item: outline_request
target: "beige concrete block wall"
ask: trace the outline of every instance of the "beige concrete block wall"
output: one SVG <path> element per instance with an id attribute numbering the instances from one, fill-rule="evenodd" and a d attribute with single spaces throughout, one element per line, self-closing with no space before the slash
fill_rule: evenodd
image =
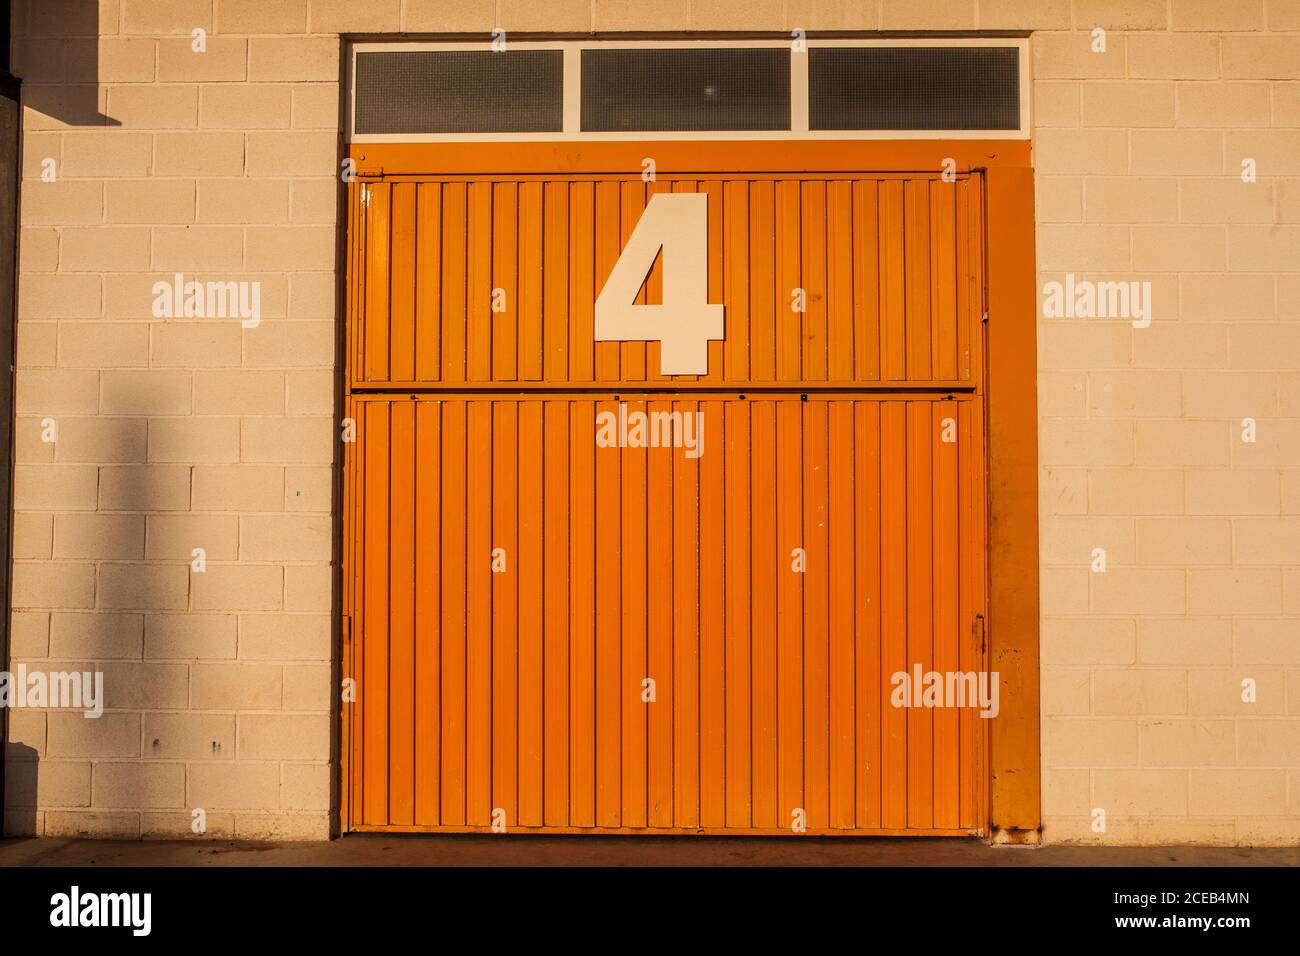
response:
<path id="1" fill-rule="evenodd" d="M 1292 0 L 644 0 L 499 0 L 30 0 L 16 4 L 15 55 L 26 93 L 18 391 L 13 660 L 52 670 L 83 662 L 106 672 L 109 711 L 98 722 L 56 711 L 11 713 L 9 832 L 189 835 L 192 809 L 206 809 L 209 835 L 322 837 L 329 830 L 331 531 L 339 34 L 508 30 L 1032 30 L 1040 280 L 1151 281 L 1155 319 L 1144 329 L 1125 320 L 1041 318 L 1039 349 L 1044 816 L 1047 841 L 1286 843 L 1300 837 L 1300 158 L 1300 6 Z M 231 319 L 153 318 L 151 284 L 180 270 L 189 278 L 261 282 L 262 324 L 247 330 Z M 207 53 L 189 50 L 194 27 L 208 31 Z M 57 444 L 40 440 L 45 418 L 58 422 Z M 206 549 L 207 571 L 191 571 L 192 548 Z M 1091 571 L 1094 548 L 1106 549 L 1106 572 Z M 1245 158 L 1256 161 L 1256 182 L 1240 181 Z M 1106 52 L 1091 51 L 1097 26 L 1106 30 Z M 41 181 L 44 160 L 54 160 L 57 182 Z M 1255 419 L 1255 442 L 1241 441 L 1245 418 Z M 1244 678 L 1257 687 L 1253 704 L 1241 701 Z"/>
<path id="2" fill-rule="evenodd" d="M 1074 2 L 1069 30 L 1047 29 L 1033 35 L 1039 286 L 1073 272 L 1077 279 L 1151 281 L 1153 318 L 1149 327 L 1100 318 L 1039 318 L 1044 810 L 1046 839 L 1109 842 L 1295 843 L 1300 834 L 1300 404 L 1300 5 L 1276 0 L 1160 0 L 1154 3 Z M 1106 52 L 1091 52 L 1095 27 L 1106 29 Z M 1106 572 L 1092 570 L 1094 548 L 1106 550 Z M 1093 831 L 1096 810 L 1106 812 L 1106 832 Z M 1255 162 L 1255 182 L 1242 182 L 1246 161 Z M 1254 703 L 1242 701 L 1246 679 L 1255 685 Z M 1243 439 L 1247 418 L 1254 421 L 1254 442 Z"/>

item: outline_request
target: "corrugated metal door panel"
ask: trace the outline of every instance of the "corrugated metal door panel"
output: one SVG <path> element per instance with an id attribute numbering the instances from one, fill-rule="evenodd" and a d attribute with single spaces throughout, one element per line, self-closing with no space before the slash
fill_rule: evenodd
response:
<path id="1" fill-rule="evenodd" d="M 930 386 L 938 388 L 977 385 L 981 366 L 978 338 L 980 261 L 968 239 L 977 232 L 977 192 L 964 177 L 949 183 L 930 176 L 694 179 L 662 175 L 651 184 L 634 177 L 440 179 L 426 182 L 366 183 L 364 288 L 352 387 L 457 387 L 471 385 L 677 385 Z M 708 374 L 668 376 L 659 371 L 659 342 L 594 342 L 593 304 L 654 193 L 702 192 L 708 196 L 709 301 L 725 306 L 725 339 L 708 343 Z M 638 304 L 662 303 L 662 263 L 657 258 L 636 298 Z"/>
<path id="2" fill-rule="evenodd" d="M 362 558 L 356 568 L 353 676 L 358 683 L 351 747 L 350 824 L 356 828 L 592 828 L 787 832 L 802 814 L 810 832 L 861 830 L 958 832 L 980 826 L 983 724 L 973 709 L 890 707 L 893 675 L 914 669 L 978 671 L 984 667 L 975 618 L 983 610 L 982 400 L 888 399 L 846 395 L 804 399 L 794 396 L 627 399 L 624 412 L 702 413 L 705 453 L 688 459 L 681 448 L 597 447 L 597 412 L 620 413 L 620 402 L 586 395 L 352 399 L 357 425 L 352 536 Z"/>

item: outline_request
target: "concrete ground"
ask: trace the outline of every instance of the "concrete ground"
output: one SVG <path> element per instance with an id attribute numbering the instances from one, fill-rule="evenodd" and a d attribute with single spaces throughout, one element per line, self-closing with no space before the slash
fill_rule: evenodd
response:
<path id="1" fill-rule="evenodd" d="M 357 834 L 327 843 L 260 843 L 236 841 L 131 841 L 13 838 L 0 840 L 0 866 L 565 866 L 773 866 L 1136 866 L 1300 866 L 1300 848 L 1196 847 L 1092 847 L 1088 846 L 994 847 L 977 840 L 922 839 L 648 837 L 427 835 L 412 836 Z"/>

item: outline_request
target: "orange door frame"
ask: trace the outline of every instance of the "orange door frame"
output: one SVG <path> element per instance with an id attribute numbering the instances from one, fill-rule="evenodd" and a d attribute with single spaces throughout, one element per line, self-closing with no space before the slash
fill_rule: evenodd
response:
<path id="1" fill-rule="evenodd" d="M 735 168 L 737 149 L 744 151 L 747 172 L 906 172 L 942 170 L 955 161 L 958 171 L 980 171 L 985 182 L 987 339 L 988 553 L 988 662 L 999 675 L 1001 710 L 989 729 L 988 832 L 993 842 L 1037 842 L 1041 821 L 1038 605 L 1036 330 L 1033 176 L 1028 141 L 923 140 L 919 141 L 627 142 L 571 142 L 512 144 L 354 144 L 348 148 L 358 179 L 348 188 L 345 261 L 350 275 L 361 245 L 351 212 L 359 201 L 358 185 L 368 180 L 435 175 L 475 177 L 484 173 L 553 174 L 640 170 L 643 156 L 654 155 L 659 171 L 726 172 Z M 348 821 L 349 705 L 340 705 L 338 821 L 341 830 Z M 350 645 L 348 582 L 354 564 L 345 549 L 342 559 L 340 646 L 344 661 Z M 358 314 L 353 292 L 343 277 L 348 328 Z M 345 543 L 352 499 L 345 483 L 342 495 Z M 345 445 L 343 471 L 353 468 L 351 445 Z M 340 373 L 350 382 L 349 354 Z"/>

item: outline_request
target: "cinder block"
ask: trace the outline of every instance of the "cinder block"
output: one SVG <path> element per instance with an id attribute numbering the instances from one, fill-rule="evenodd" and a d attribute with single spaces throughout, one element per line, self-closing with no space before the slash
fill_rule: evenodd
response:
<path id="1" fill-rule="evenodd" d="M 360 7 L 349 0 L 311 0 L 309 18 L 309 32 L 315 33 L 394 32 L 400 28 L 400 0 L 374 0 Z"/>
<path id="2" fill-rule="evenodd" d="M 1131 78 L 1156 79 L 1194 80 L 1213 79 L 1219 77 L 1220 39 L 1212 35 L 1146 34 L 1136 33 L 1125 36 L 1128 74 Z"/>
<path id="3" fill-rule="evenodd" d="M 1179 126 L 1224 128 L 1254 126 L 1266 127 L 1270 125 L 1271 109 L 1270 87 L 1267 83 L 1228 82 L 1224 83 L 1181 83 L 1177 85 L 1177 113 Z"/>
<path id="4" fill-rule="evenodd" d="M 1178 372 L 1128 372 L 1117 370 L 1104 371 L 1087 375 L 1087 411 L 1089 415 L 1104 418 L 1131 417 L 1175 417 L 1182 414 L 1182 381 Z M 1138 338 L 1145 339 L 1148 329 Z M 1223 339 L 1226 348 L 1226 335 Z"/>
<path id="5" fill-rule="evenodd" d="M 1125 421 L 1079 420 L 1051 420 L 1040 423 L 1040 458 L 1059 467 L 1072 466 L 1125 466 L 1134 463 L 1134 438 L 1133 423 Z"/>
<path id="6" fill-rule="evenodd" d="M 1300 621 L 1293 618 L 1239 618 L 1233 622 L 1233 644 L 1236 663 L 1241 666 L 1294 667 L 1300 666 L 1300 644 L 1295 637 L 1300 628 Z"/>
<path id="7" fill-rule="evenodd" d="M 1285 772 L 1281 770 L 1251 770 L 1237 767 L 1229 769 L 1194 768 L 1189 771 L 1191 783 L 1191 811 L 1197 814 L 1251 815 L 1256 814 L 1280 815 L 1285 812 Z"/>
<path id="8" fill-rule="evenodd" d="M 1195 614 L 1276 614 L 1282 611 L 1280 571 L 1273 568 L 1258 568 L 1204 569 L 1194 568 L 1188 570 L 1189 612 Z"/>
<path id="9" fill-rule="evenodd" d="M 184 806 L 186 765 L 178 763 L 135 762 L 131 763 L 102 763 L 95 763 L 93 772 L 94 806 L 106 808 L 178 808 Z"/>
<path id="10" fill-rule="evenodd" d="M 307 841 L 320 841 L 329 839 L 331 831 L 330 814 L 321 812 L 303 813 L 290 813 L 283 812 L 275 814 L 255 813 L 238 813 L 235 818 L 236 838 L 248 840 Z"/>
<path id="11" fill-rule="evenodd" d="M 332 620 L 328 614 L 244 614 L 239 617 L 239 656 L 241 660 L 310 661 L 328 661 L 331 653 Z"/>
<path id="12" fill-rule="evenodd" d="M 1052 718 L 1043 721 L 1043 757 L 1045 764 L 1054 768 L 1131 766 L 1137 764 L 1138 750 L 1137 724 L 1135 720 L 1124 720 L 1081 718 Z"/>
<path id="13" fill-rule="evenodd" d="M 125 181 L 110 181 L 106 183 L 107 195 L 106 220 L 111 223 L 192 223 L 195 217 L 195 186 L 192 180 L 129 180 Z"/>
<path id="14" fill-rule="evenodd" d="M 76 272 L 113 272 L 138 271 L 148 268 L 150 232 L 147 228 L 131 226 L 77 226 L 63 229 L 61 240 L 61 269 Z"/>
<path id="15" fill-rule="evenodd" d="M 256 663 L 196 663 L 193 667 L 192 695 L 190 705 L 195 710 L 209 710 L 227 712 L 246 710 L 267 710 L 280 709 L 282 702 L 282 669 L 279 665 Z"/>
<path id="16" fill-rule="evenodd" d="M 1132 229 L 1132 262 L 1134 270 L 1158 272 L 1223 272 L 1227 267 L 1227 238 L 1222 227 L 1194 225 L 1135 225 Z"/>
<path id="17" fill-rule="evenodd" d="M 290 370 L 286 375 L 287 397 L 286 408 L 289 416 L 315 416 L 332 415 L 335 409 L 335 383 L 333 370 L 326 368 L 314 370 Z"/>
<path id="18" fill-rule="evenodd" d="M 238 532 L 240 559 L 250 561 L 317 561 L 328 562 L 332 553 L 332 520 L 325 516 L 288 515 L 241 516 Z"/>
<path id="19" fill-rule="evenodd" d="M 1135 629 L 1133 621 L 1120 619 L 1074 618 L 1052 618 L 1043 618 L 1040 627 L 1043 660 L 1053 666 L 1112 665 L 1131 665 L 1135 660 Z"/>
<path id="20" fill-rule="evenodd" d="M 1173 222 L 1178 218 L 1178 180 L 1166 177 L 1103 176 L 1086 178 L 1084 182 L 1085 198 L 1085 215 L 1088 222 L 1116 224 L 1122 223 Z"/>
<path id="21" fill-rule="evenodd" d="M 284 678 L 284 705 L 286 710 L 329 713 L 333 695 L 333 685 L 331 677 L 331 666 L 327 663 L 313 665 L 289 665 L 285 667 Z"/>
<path id="22" fill-rule="evenodd" d="M 254 38 L 250 40 L 249 61 L 249 79 L 255 81 L 301 82 L 308 81 L 338 81 L 340 46 L 337 37 L 317 38 L 296 38 Z"/>
<path id="23" fill-rule="evenodd" d="M 129 84 L 107 86 L 107 113 L 125 127 L 131 129 L 183 129 L 196 127 L 198 114 L 198 88 L 192 85 L 152 85 Z"/>
<path id="24" fill-rule="evenodd" d="M 1296 564 L 1300 551 L 1300 519 L 1275 517 L 1265 518 L 1238 518 L 1232 521 L 1232 562 L 1239 566 L 1262 565 L 1284 566 Z"/>
<path id="25" fill-rule="evenodd" d="M 142 322 L 63 322 L 59 324 L 58 338 L 59 362 L 61 367 L 91 369 L 141 367 L 149 365 L 149 324 Z"/>
<path id="26" fill-rule="evenodd" d="M 194 470 L 194 509 L 202 511 L 270 512 L 282 510 L 284 469 L 277 466 L 232 465 L 228 466 L 196 466 Z"/>
<path id="27" fill-rule="evenodd" d="M 1267 36 L 1224 36 L 1223 41 L 1222 63 L 1224 77 L 1230 79 L 1234 78 L 1288 80 L 1300 79 L 1300 37 L 1279 35 Z"/>
<path id="28" fill-rule="evenodd" d="M 213 317 L 182 319 L 152 324 L 151 363 L 156 366 L 190 368 L 239 366 L 242 350 L 242 329 L 238 318 Z"/>
<path id="29" fill-rule="evenodd" d="M 1093 776 L 1093 798 L 1096 806 L 1106 810 L 1108 816 L 1128 816 L 1147 819 L 1153 816 L 1186 816 L 1190 799 L 1187 771 L 1163 769 L 1098 769 Z"/>
<path id="30" fill-rule="evenodd" d="M 39 561 L 53 558 L 53 534 L 54 516 L 46 513 L 15 513 L 13 517 L 12 532 L 12 557 L 17 560 Z"/>
<path id="31" fill-rule="evenodd" d="M 881 0 L 881 30 L 939 29 L 948 30 L 974 29 L 976 25 L 975 4 L 945 2 L 941 0 Z M 698 19 L 697 8 L 692 4 L 693 26 Z M 741 27 L 742 19 L 728 25 L 733 28 Z M 508 0 L 514 5 L 523 6 L 522 0 Z M 541 15 L 541 9 L 533 6 L 534 16 Z"/>
<path id="32" fill-rule="evenodd" d="M 1115 127 L 1125 129 L 1140 127 L 1173 127 L 1175 119 L 1174 83 L 1160 81 L 1095 81 L 1082 84 L 1082 122 L 1085 127 Z"/>
<path id="33" fill-rule="evenodd" d="M 288 181 L 237 179 L 214 179 L 201 183 L 198 199 L 198 221 L 209 223 L 287 223 L 289 216 L 289 185 Z"/>
<path id="34" fill-rule="evenodd" d="M 487 32 L 497 25 L 495 0 L 406 0 L 401 28 L 403 32 Z M 665 15 L 665 21 L 656 24 L 660 29 L 671 28 L 685 30 L 687 23 L 687 0 L 670 0 L 666 3 L 646 3 L 638 18 L 637 4 L 625 4 L 619 0 L 609 4 L 602 0 L 595 11 L 596 23 L 603 24 L 599 29 L 630 29 L 634 27 L 614 25 L 626 23 L 620 16 L 634 18 L 631 22 L 642 22 L 647 15 L 658 21 L 659 15 Z M 616 12 L 606 11 L 606 7 L 614 7 Z"/>
<path id="35" fill-rule="evenodd" d="M 304 33 L 307 28 L 307 0 L 281 0 L 271 5 L 262 0 L 217 0 L 217 10 L 222 32 L 239 34 Z"/>
<path id="36" fill-rule="evenodd" d="M 191 607 L 196 610 L 280 610 L 284 605 L 284 569 L 278 566 L 264 565 L 209 565 L 206 573 L 193 575 Z"/>
<path id="37" fill-rule="evenodd" d="M 200 614 L 191 612 L 178 614 L 146 614 L 145 619 L 145 657 L 157 660 L 199 660 L 210 661 L 235 659 L 237 649 L 237 617 L 232 614 Z"/>
<path id="38" fill-rule="evenodd" d="M 100 373 L 93 370 L 37 370 L 19 369 L 16 376 L 15 407 L 18 414 L 38 416 L 62 416 L 93 415 L 99 412 L 99 389 Z"/>
<path id="39" fill-rule="evenodd" d="M 1232 645 L 1230 621 L 1225 618 L 1167 618 L 1153 617 L 1140 619 L 1137 623 L 1138 661 L 1143 664 L 1158 664 L 1187 667 L 1222 666 L 1232 662 Z"/>
<path id="40" fill-rule="evenodd" d="M 62 148 L 61 177 L 111 179 L 151 176 L 154 137 L 148 134 L 119 131 L 106 132 L 78 129 L 64 134 Z"/>
<path id="41" fill-rule="evenodd" d="M 138 660 L 142 659 L 143 633 L 142 616 L 137 614 L 86 613 L 56 611 L 51 614 L 50 631 L 50 657 L 57 659 L 82 660 L 98 660 L 117 659 Z"/>
<path id="42" fill-rule="evenodd" d="M 320 514 L 327 514 L 332 512 L 335 482 L 333 469 L 326 467 L 293 466 L 285 469 L 284 494 L 284 509 L 289 512 L 312 512 Z"/>
<path id="43" fill-rule="evenodd" d="M 210 32 L 213 28 L 212 15 L 212 0 L 120 0 L 122 30 L 128 34 L 188 34 L 195 28 L 202 28 Z"/>
<path id="44" fill-rule="evenodd" d="M 191 810 L 176 812 L 142 812 L 143 839 L 191 839 L 196 840 L 233 839 L 235 835 L 234 815 L 227 813 L 203 813 L 203 832 L 195 833 L 193 827 L 198 819 Z"/>
<path id="45" fill-rule="evenodd" d="M 268 323 L 246 337 L 245 362 L 247 366 L 291 369 L 303 367 L 314 367 L 325 370 L 332 366 L 335 352 L 334 323 L 326 321 L 316 322 L 297 321 L 291 322 Z"/>
<path id="46" fill-rule="evenodd" d="M 1132 564 L 1134 560 L 1134 522 L 1126 518 L 1044 516 L 1041 529 L 1040 561 L 1045 564 L 1071 566 L 1088 566 L 1092 560 L 1092 553 L 1095 548 L 1105 548 L 1108 563 L 1121 564 Z"/>
<path id="47" fill-rule="evenodd" d="M 22 221 L 25 226 L 48 225 L 71 225 L 94 224 L 102 222 L 104 217 L 104 184 L 100 182 L 71 180 L 44 182 L 38 179 L 23 183 Z"/>
<path id="48" fill-rule="evenodd" d="M 141 716 L 135 713 L 106 712 L 100 718 L 88 719 L 78 712 L 57 711 L 49 714 L 49 751 L 52 756 L 75 758 L 114 758 L 137 757 L 141 755 Z"/>
<path id="49" fill-rule="evenodd" d="M 139 839 L 141 832 L 140 813 L 132 811 L 61 810 L 43 811 L 43 836 L 53 838 Z"/>
<path id="50" fill-rule="evenodd" d="M 93 559 L 138 560 L 144 557 L 144 517 L 140 515 L 89 514 L 82 513 L 54 516 L 54 557 L 61 559 Z"/>
<path id="51" fill-rule="evenodd" d="M 247 40 L 222 36 L 210 36 L 205 39 L 204 51 L 194 52 L 192 38 L 164 39 L 159 42 L 158 57 L 158 80 L 163 83 L 182 83 L 224 81 L 242 81 L 247 79 Z"/>
<path id="52" fill-rule="evenodd" d="M 192 374 L 188 371 L 156 370 L 141 370 L 119 371 L 106 370 L 103 374 L 102 401 L 102 412 L 107 415 L 189 415 L 192 410 Z"/>
<path id="53" fill-rule="evenodd" d="M 243 448 L 245 461 L 259 463 L 310 464 L 330 464 L 334 458 L 335 431 L 333 420 L 322 418 L 265 418 L 243 419 Z"/>
<path id="54" fill-rule="evenodd" d="M 329 758 L 330 725 L 328 715 L 278 715 L 244 714 L 239 717 L 238 734 L 238 751 L 241 760 L 324 760 Z"/>
<path id="55" fill-rule="evenodd" d="M 235 755 L 235 716 L 195 713 L 147 714 L 144 721 L 144 750 L 147 757 L 179 760 L 208 760 L 233 759 Z"/>
<path id="56" fill-rule="evenodd" d="M 274 177 L 291 178 L 335 175 L 337 147 L 336 134 L 328 131 L 312 132 L 251 132 L 247 134 L 247 174 L 252 177 Z"/>
<path id="57" fill-rule="evenodd" d="M 165 132 L 157 134 L 155 155 L 156 166 L 155 175 L 164 176 L 206 178 L 224 176 L 241 176 L 244 171 L 244 135 L 240 132 Z"/>
<path id="58" fill-rule="evenodd" d="M 12 601 L 14 609 L 39 608 L 89 608 L 95 605 L 95 566 L 88 563 L 22 562 L 14 561 L 12 568 Z"/>
<path id="59" fill-rule="evenodd" d="M 1229 430 L 1225 422 L 1183 420 L 1139 421 L 1135 423 L 1136 463 L 1142 466 L 1169 467 L 1174 466 L 1198 468 L 1227 466 L 1229 462 Z"/>
<path id="60" fill-rule="evenodd" d="M 19 464 L 15 466 L 15 509 L 38 511 L 93 511 L 96 506 L 97 468 L 92 465 L 59 464 Z"/>
<path id="61" fill-rule="evenodd" d="M 1105 52 L 1092 52 L 1091 26 L 1083 30 L 1067 33 L 1039 33 L 1030 38 L 1033 59 L 1032 74 L 1036 79 L 1083 79 L 1118 78 L 1124 76 L 1124 36 L 1108 36 Z"/>
<path id="62" fill-rule="evenodd" d="M 1264 28 L 1263 0 L 1236 0 L 1228 5 L 1217 0 L 1171 0 L 1171 26 L 1174 31 L 1203 32 L 1258 30 Z"/>
<path id="63" fill-rule="evenodd" d="M 191 564 L 192 574 L 206 573 L 192 570 L 193 550 L 203 548 L 205 561 L 235 560 L 238 556 L 239 544 L 239 519 L 233 515 L 212 515 L 191 514 L 187 515 L 148 515 L 146 554 L 150 561 L 179 560 Z"/>
<path id="64" fill-rule="evenodd" d="M 1188 514 L 1219 515 L 1262 514 L 1278 514 L 1280 509 L 1278 473 L 1271 470 L 1197 470 L 1186 473 Z"/>
<path id="65" fill-rule="evenodd" d="M 240 270 L 244 265 L 244 234 L 240 228 L 213 226 L 155 227 L 151 269 L 182 272 L 211 271 L 219 272 Z"/>
<path id="66" fill-rule="evenodd" d="M 1139 564 L 1172 567 L 1199 565 L 1226 565 L 1232 563 L 1234 550 L 1232 523 L 1226 520 L 1206 518 L 1162 517 L 1150 517 L 1137 519 L 1137 560 Z"/>
<path id="67" fill-rule="evenodd" d="M 1285 684 L 1282 669 L 1257 665 L 1234 668 L 1196 668 L 1189 671 L 1189 704 L 1191 714 L 1201 716 L 1238 716 L 1242 717 L 1277 716 L 1287 713 Z M 1255 700 L 1242 700 L 1247 693 L 1247 681 L 1252 682 Z"/>
<path id="68" fill-rule="evenodd" d="M 149 436 L 149 458 L 151 462 L 196 464 L 233 462 L 239 460 L 239 420 L 232 418 L 179 418 L 175 419 L 154 419 L 150 421 Z"/>
<path id="69" fill-rule="evenodd" d="M 186 608 L 189 589 L 189 565 L 138 564 L 100 564 L 98 570 L 98 607 L 109 609 L 148 610 L 181 609 Z"/>
<path id="70" fill-rule="evenodd" d="M 304 810 L 329 811 L 331 768 L 327 763 L 305 764 L 289 763 L 282 766 L 281 805 L 288 810 Z"/>
<path id="71" fill-rule="evenodd" d="M 1224 134 L 1216 131 L 1183 129 L 1170 130 L 1147 129 L 1132 131 L 1129 135 L 1129 168 L 1132 173 L 1163 176 L 1218 175 L 1225 171 L 1224 154 Z"/>
<path id="72" fill-rule="evenodd" d="M 1186 578 L 1188 573 L 1181 569 L 1142 569 L 1127 567 L 1117 567 L 1102 573 L 1091 574 L 1091 611 L 1096 614 L 1182 614 L 1188 610 L 1188 588 Z"/>
<path id="73" fill-rule="evenodd" d="M 44 319 L 98 318 L 102 309 L 101 287 L 103 281 L 99 275 L 33 275 L 23 275 L 19 291 L 20 330 L 24 331 L 29 319 Z"/>
<path id="74" fill-rule="evenodd" d="M 190 468 L 183 466 L 153 465 L 115 465 L 101 467 L 99 479 L 99 509 L 107 511 L 187 511 L 190 504 Z"/>
<path id="75" fill-rule="evenodd" d="M 343 123 L 342 113 L 344 106 L 341 100 L 339 83 L 322 83 L 296 87 L 293 93 L 292 124 L 295 129 L 320 129 L 338 131 Z"/>
<path id="76" fill-rule="evenodd" d="M 258 129 L 286 129 L 291 123 L 292 86 L 288 84 L 266 84 L 244 83 L 236 85 L 203 87 L 200 91 L 199 127 L 206 129 L 245 130 Z"/>
<path id="77" fill-rule="evenodd" d="M 101 37 L 97 43 L 97 58 L 96 71 L 100 82 L 112 84 L 121 83 L 153 83 L 157 78 L 157 40 L 150 37 Z"/>
<path id="78" fill-rule="evenodd" d="M 284 584 L 284 610 L 289 611 L 299 611 L 317 613 L 327 612 L 332 607 L 333 583 L 334 577 L 333 570 L 328 564 L 323 563 L 316 565 L 293 565 L 285 567 Z"/>

